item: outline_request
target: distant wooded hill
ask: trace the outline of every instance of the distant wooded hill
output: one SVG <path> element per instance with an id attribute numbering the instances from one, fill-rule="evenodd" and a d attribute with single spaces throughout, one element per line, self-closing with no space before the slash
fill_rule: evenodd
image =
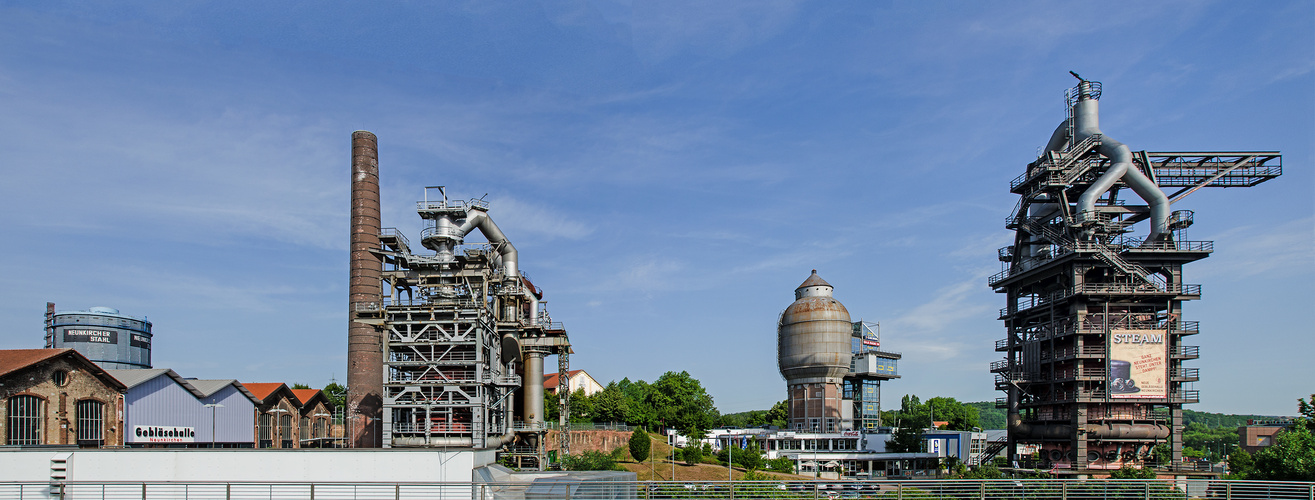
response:
<path id="1" fill-rule="evenodd" d="M 1274 416 L 1225 414 L 1217 413 L 1201 412 L 1184 409 L 1184 425 L 1189 425 L 1193 423 L 1199 423 L 1210 428 L 1233 428 L 1246 425 L 1248 419 L 1265 420 L 1279 418 Z M 974 402 L 965 404 L 978 408 L 980 425 L 984 429 L 1005 429 L 1006 409 L 996 408 L 994 402 Z"/>

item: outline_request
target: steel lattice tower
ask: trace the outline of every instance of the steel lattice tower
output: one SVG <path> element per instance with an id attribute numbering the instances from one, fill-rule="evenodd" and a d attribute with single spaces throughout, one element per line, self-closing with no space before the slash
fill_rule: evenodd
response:
<path id="1" fill-rule="evenodd" d="M 989 278 L 989 285 L 1008 299 L 999 315 L 1009 333 L 994 346 L 1005 357 L 991 364 L 997 389 L 1007 393 L 996 405 L 1008 409 L 1009 461 L 1016 467 L 1044 467 L 1079 475 L 1127 466 L 1145 467 L 1156 444 L 1169 443 L 1172 457 L 1155 457 L 1160 464 L 1182 470 L 1182 405 L 1199 401 L 1199 393 L 1185 385 L 1198 380 L 1199 371 L 1184 364 L 1199 357 L 1199 347 L 1187 345 L 1188 337 L 1200 332 L 1199 324 L 1184 317 L 1183 302 L 1201 299 L 1201 285 L 1184 283 L 1183 265 L 1210 256 L 1214 242 L 1185 240 L 1185 229 L 1194 222 L 1191 210 L 1170 211 L 1170 206 L 1201 187 L 1249 187 L 1281 175 L 1281 155 L 1277 152 L 1135 152 L 1100 131 L 1097 118 L 1101 83 L 1079 79 L 1079 84 L 1065 93 L 1068 117 L 1058 126 L 1045 150 L 1009 187 L 1020 199 L 1005 224 L 1015 232 L 1015 243 L 998 252 L 1004 270 Z M 1038 463 L 1017 455 L 1017 445 L 1033 445 L 1039 450 Z M 1139 222 L 1146 222 L 1148 236 L 1131 237 Z M 1160 188 L 1177 188 L 1168 196 Z"/>

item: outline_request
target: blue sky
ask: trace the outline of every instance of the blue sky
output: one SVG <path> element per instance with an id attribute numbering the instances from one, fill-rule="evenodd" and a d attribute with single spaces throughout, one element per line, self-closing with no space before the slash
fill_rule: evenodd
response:
<path id="1" fill-rule="evenodd" d="M 903 394 L 992 401 L 993 343 L 1005 333 L 995 314 L 1005 301 L 986 286 L 998 248 L 1013 241 L 1003 222 L 1017 200 L 1007 188 L 1064 116 L 1062 92 L 1075 83 L 1068 70 L 1104 83 L 1102 129 L 1135 150 L 1282 150 L 1285 175 L 1253 189 L 1203 189 L 1173 206 L 1197 213 L 1189 239 L 1216 241 L 1213 257 L 1187 267 L 1187 282 L 1204 284 L 1203 300 L 1188 304 L 1186 319 L 1202 321 L 1200 361 L 1202 411 L 1293 415 L 1296 398 L 1314 392 L 1310 284 L 1315 275 L 1315 5 L 1310 2 L 1108 2 L 1079 9 L 1066 2 L 521 2 L 290 3 L 174 2 L 0 2 L 0 249 L 0 348 L 39 348 L 45 301 L 67 310 L 107 305 L 155 323 L 154 363 L 193 377 L 322 384 L 345 377 L 350 133 L 361 128 L 379 135 L 384 224 L 417 238 L 421 222 L 412 209 L 427 185 L 446 185 L 454 198 L 489 196 L 492 215 L 520 251 L 522 269 L 544 290 L 552 317 L 567 324 L 576 350 L 571 362 L 601 380 L 654 379 L 667 370 L 686 370 L 703 382 L 723 412 L 765 409 L 786 395 L 775 361 L 775 320 L 812 268 L 831 283 L 856 320 L 881 321 L 884 347 L 903 353 L 902 378 L 884 386 L 888 407 Z"/>

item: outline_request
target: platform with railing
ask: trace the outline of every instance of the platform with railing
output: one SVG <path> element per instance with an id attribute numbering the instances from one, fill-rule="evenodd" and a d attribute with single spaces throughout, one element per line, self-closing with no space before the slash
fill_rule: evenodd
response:
<path id="1" fill-rule="evenodd" d="M 0 499 L 42 499 L 59 498 L 95 500 L 132 499 L 312 500 L 317 499 L 368 500 L 452 499 L 479 500 L 543 498 L 584 500 L 755 499 L 820 500 L 839 498 L 998 500 L 1011 499 L 1100 500 L 1123 499 L 1154 500 L 1218 499 L 1222 500 L 1249 499 L 1309 500 L 1315 497 L 1315 482 L 1226 480 L 1202 478 L 1128 479 L 937 479 L 933 478 L 861 480 L 684 481 L 602 481 L 558 475 L 550 480 L 517 482 L 228 482 L 98 481 L 0 482 Z M 1209 463 L 1177 462 L 1154 467 L 1157 472 L 1167 475 L 1210 472 Z M 1038 460 L 1018 460 L 1010 468 L 1029 473 L 1066 473 Z"/>

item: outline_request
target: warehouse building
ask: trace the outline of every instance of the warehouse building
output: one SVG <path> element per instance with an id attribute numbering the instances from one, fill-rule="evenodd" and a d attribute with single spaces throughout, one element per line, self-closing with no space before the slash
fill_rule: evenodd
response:
<path id="1" fill-rule="evenodd" d="M 123 405 L 122 391 L 126 386 L 74 349 L 23 349 L 19 350 L 0 350 L 0 437 L 0 445 L 74 445 L 85 447 L 119 446 L 123 443 L 122 424 L 116 417 Z"/>
<path id="2" fill-rule="evenodd" d="M 142 369 L 138 370 L 110 370 L 108 372 L 127 386 L 124 398 L 125 447 L 177 448 L 228 447 L 250 447 L 254 441 L 251 424 L 255 402 L 247 392 L 231 385 L 231 381 L 202 381 L 183 378 L 171 369 Z"/>
<path id="3" fill-rule="evenodd" d="M 302 403 L 288 386 L 282 383 L 244 383 L 243 385 L 256 397 L 257 403 L 253 411 L 256 421 L 256 446 L 260 448 L 273 448 L 288 449 L 300 447 L 299 441 Z"/>
<path id="4" fill-rule="evenodd" d="M 290 389 L 301 403 L 299 430 L 299 448 L 320 448 L 341 447 L 343 439 L 340 433 L 336 438 L 332 433 L 334 417 L 333 412 L 333 406 L 321 390 L 315 389 Z"/>

